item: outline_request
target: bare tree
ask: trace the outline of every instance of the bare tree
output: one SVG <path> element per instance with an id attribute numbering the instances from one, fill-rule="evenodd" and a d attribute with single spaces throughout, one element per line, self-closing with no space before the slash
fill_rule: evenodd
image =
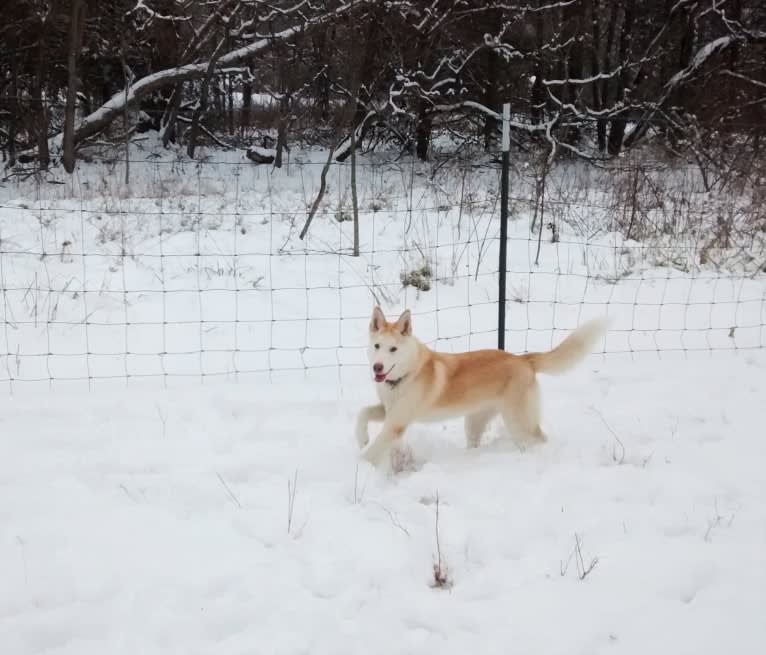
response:
<path id="1" fill-rule="evenodd" d="M 762 151 L 762 134 L 766 116 L 766 6 L 759 0 L 659 0 L 608 2 L 604 0 L 391 0 L 384 3 L 374 0 L 238 0 L 169 2 L 165 0 L 18 0 L 6 4 L 0 27 L 0 128 L 10 164 L 37 162 L 43 168 L 63 145 L 67 170 L 73 168 L 76 149 L 92 139 L 122 141 L 111 122 L 126 115 L 126 107 L 140 108 L 140 129 L 157 129 L 165 145 L 180 139 L 192 154 L 203 139 L 221 143 L 232 134 L 238 110 L 242 137 L 246 127 L 276 128 L 278 164 L 296 130 L 323 147 L 349 131 L 335 155 L 339 162 L 352 154 L 351 141 L 371 147 L 389 143 L 427 159 L 433 153 L 435 133 L 447 131 L 464 146 L 492 149 L 497 133 L 500 101 L 511 99 L 513 140 L 520 149 L 548 153 L 552 139 L 560 156 L 575 156 L 599 163 L 648 141 L 699 163 L 712 186 L 738 180 Z M 278 111 L 254 112 L 262 93 L 273 98 Z M 85 117 L 76 120 L 75 101 Z M 126 86 L 125 65 L 133 72 Z M 353 119 L 345 114 L 351 102 Z"/>
<path id="2" fill-rule="evenodd" d="M 75 165 L 74 122 L 76 109 L 78 80 L 77 69 L 78 54 L 82 40 L 82 33 L 84 28 L 85 6 L 83 0 L 71 0 L 69 35 L 69 44 L 67 58 L 68 81 L 63 136 L 63 165 L 66 172 L 72 173 Z"/>

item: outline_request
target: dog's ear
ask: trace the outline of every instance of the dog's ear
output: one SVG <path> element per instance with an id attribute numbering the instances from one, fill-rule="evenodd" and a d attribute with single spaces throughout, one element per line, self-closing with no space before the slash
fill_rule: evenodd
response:
<path id="1" fill-rule="evenodd" d="M 382 311 L 379 306 L 376 306 L 373 311 L 370 324 L 370 332 L 377 332 L 382 328 L 386 321 L 385 317 Z"/>
<path id="2" fill-rule="evenodd" d="M 397 330 L 404 336 L 410 336 L 412 333 L 412 321 L 411 314 L 409 309 L 406 309 L 401 315 L 397 321 L 396 326 Z"/>

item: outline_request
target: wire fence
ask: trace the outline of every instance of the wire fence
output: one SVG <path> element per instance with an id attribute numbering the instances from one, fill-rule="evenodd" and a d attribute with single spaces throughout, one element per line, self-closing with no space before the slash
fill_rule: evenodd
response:
<path id="1" fill-rule="evenodd" d="M 194 162 L 136 142 L 128 157 L 95 157 L 79 162 L 74 175 L 54 173 L 8 177 L 0 193 L 0 383 L 9 390 L 151 379 L 165 385 L 177 378 L 232 378 L 294 374 L 356 379 L 365 371 L 367 327 L 374 302 L 392 315 L 410 307 L 417 336 L 429 345 L 447 352 L 497 346 L 500 177 L 496 164 L 454 161 L 432 164 L 359 157 L 358 169 L 359 256 L 353 256 L 353 213 L 349 163 L 331 165 L 327 194 L 305 240 L 297 238 L 317 191 L 324 152 L 295 153 L 282 169 L 255 165 L 235 151 Z M 744 199 L 700 192 L 695 169 L 646 165 L 601 172 L 573 163 L 547 173 L 531 164 L 517 162 L 510 181 L 505 347 L 512 352 L 547 349 L 588 317 L 611 315 L 611 330 L 599 348 L 604 356 L 651 357 L 763 348 L 766 335 L 762 242 Z"/>

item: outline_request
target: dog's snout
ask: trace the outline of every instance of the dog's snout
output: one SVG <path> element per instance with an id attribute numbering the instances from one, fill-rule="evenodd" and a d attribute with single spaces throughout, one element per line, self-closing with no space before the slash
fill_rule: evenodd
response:
<path id="1" fill-rule="evenodd" d="M 381 363 L 375 363 L 373 366 L 373 370 L 375 373 L 379 373 L 383 371 L 383 364 Z"/>

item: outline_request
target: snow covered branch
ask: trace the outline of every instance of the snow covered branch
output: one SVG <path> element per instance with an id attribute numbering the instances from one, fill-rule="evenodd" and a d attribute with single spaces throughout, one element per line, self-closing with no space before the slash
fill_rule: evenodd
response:
<path id="1" fill-rule="evenodd" d="M 161 88 L 189 80 L 205 78 L 210 68 L 210 62 L 206 61 L 165 69 L 138 79 L 125 91 L 121 90 L 99 108 L 83 118 L 74 130 L 74 142 L 79 143 L 103 130 L 116 118 L 121 115 L 126 104 L 131 105 Z M 268 37 L 258 39 L 248 45 L 234 49 L 219 56 L 214 68 L 224 68 L 229 67 L 272 48 L 275 44 L 286 41 L 306 31 L 321 26 L 350 13 L 353 8 L 362 6 L 375 0 L 357 0 L 343 3 L 335 9 L 302 20 L 295 25 L 274 33 Z M 61 134 L 54 138 L 54 145 L 61 144 Z M 300 3 L 295 7 L 302 8 L 305 3 Z"/>

